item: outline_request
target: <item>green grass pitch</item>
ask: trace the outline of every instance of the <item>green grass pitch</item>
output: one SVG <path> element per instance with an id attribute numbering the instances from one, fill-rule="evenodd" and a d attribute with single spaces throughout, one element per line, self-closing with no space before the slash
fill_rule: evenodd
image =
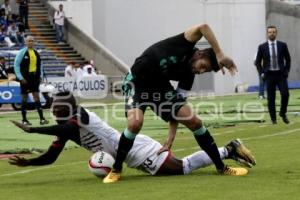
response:
<path id="1" fill-rule="evenodd" d="M 104 200 L 161 199 L 180 200 L 184 199 L 221 200 L 231 199 L 246 200 L 300 200 L 300 115 L 299 90 L 292 90 L 288 115 L 291 122 L 288 126 L 282 123 L 279 117 L 277 125 L 271 125 L 266 108 L 266 100 L 257 100 L 257 94 L 250 95 L 209 98 L 191 98 L 189 101 L 199 115 L 203 119 L 213 135 L 218 145 L 222 146 L 232 139 L 240 137 L 252 151 L 257 161 L 257 165 L 250 170 L 249 175 L 242 177 L 217 176 L 214 166 L 198 170 L 186 176 L 151 176 L 139 171 L 125 167 L 121 181 L 114 184 L 103 184 L 101 179 L 94 177 L 88 170 L 87 161 L 92 154 L 81 148 L 73 148 L 75 144 L 69 143 L 67 150 L 63 151 L 55 164 L 47 166 L 19 168 L 8 164 L 6 160 L 0 160 L 0 199 L 19 200 L 46 200 L 50 199 L 75 200 L 93 200 L 100 199 Z M 39 148 L 45 150 L 54 138 L 40 135 L 28 135 L 14 127 L 8 121 L 12 119 L 20 119 L 20 113 L 0 114 L 0 152 L 11 150 Z M 179 127 L 175 141 L 172 149 L 175 156 L 181 158 L 199 149 L 190 132 L 185 127 Z M 167 135 L 167 125 L 159 119 L 155 120 L 151 111 L 147 111 L 142 132 L 163 143 Z M 110 125 L 122 131 L 125 127 L 122 104 L 118 108 L 108 104 L 106 114 L 103 107 L 89 109 L 108 121 Z M 29 114 L 29 119 L 37 124 L 38 120 L 36 111 Z M 225 162 L 230 165 L 237 165 L 232 161 Z M 277 94 L 277 104 L 279 105 L 280 98 Z M 116 114 L 112 117 L 113 109 Z M 266 122 L 256 123 L 261 120 Z M 49 116 L 48 111 L 44 112 Z"/>

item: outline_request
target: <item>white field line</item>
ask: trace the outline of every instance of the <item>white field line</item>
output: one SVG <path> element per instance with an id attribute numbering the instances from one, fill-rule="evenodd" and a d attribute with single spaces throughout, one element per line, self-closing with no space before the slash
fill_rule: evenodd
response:
<path id="1" fill-rule="evenodd" d="M 286 135 L 300 131 L 300 128 L 296 129 L 294 129 L 286 131 L 276 133 L 268 135 L 255 136 L 255 137 L 242 138 L 242 140 L 247 141 L 247 140 L 251 140 L 262 139 L 271 137 L 278 136 Z"/>
<path id="2" fill-rule="evenodd" d="M 11 176 L 20 174 L 24 174 L 36 171 L 38 171 L 46 169 L 50 169 L 59 167 L 70 166 L 79 164 L 83 163 L 87 163 L 87 161 L 79 161 L 77 162 L 70 163 L 68 164 L 64 164 L 51 166 L 39 167 L 32 169 L 22 170 L 17 172 L 5 174 L 0 175 L 0 177 Z"/>
<path id="3" fill-rule="evenodd" d="M 79 162 L 69 163 L 69 164 L 50 166 L 37 168 L 26 170 L 24 170 L 12 173 L 0 175 L 0 177 L 4 177 L 16 175 L 20 174 L 24 174 L 36 171 L 40 171 L 41 170 L 54 168 L 68 166 L 84 163 L 88 162 L 86 161 L 77 161 Z M 286 135 L 300 131 L 300 128 L 296 129 L 294 129 L 287 131 L 280 132 L 268 135 L 263 135 L 254 137 L 242 138 L 240 139 L 244 141 L 255 140 L 263 139 L 271 137 Z M 199 149 L 198 145 L 197 147 L 185 148 L 184 148 L 173 150 L 173 152 L 179 152 L 187 150 L 195 149 Z"/>
<path id="4" fill-rule="evenodd" d="M 216 136 L 225 134 L 234 133 L 238 131 L 239 130 L 230 130 L 228 131 L 216 133 L 211 134 L 214 136 Z M 186 140 L 193 139 L 192 135 L 193 136 L 191 133 L 191 137 L 184 137 L 176 138 L 176 140 Z M 161 137 L 166 137 L 162 135 L 160 136 L 151 135 L 149 136 L 155 139 L 161 139 Z"/>
<path id="5" fill-rule="evenodd" d="M 262 128 L 269 126 L 267 125 L 261 125 L 257 127 Z"/>

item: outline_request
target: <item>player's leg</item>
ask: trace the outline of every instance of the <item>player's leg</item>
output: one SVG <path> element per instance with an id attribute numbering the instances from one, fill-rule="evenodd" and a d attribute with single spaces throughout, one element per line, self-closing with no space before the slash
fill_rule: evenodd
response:
<path id="1" fill-rule="evenodd" d="M 213 138 L 208 131 L 204 125 L 203 127 L 202 121 L 194 114 L 193 113 L 190 107 L 186 105 L 183 105 L 177 113 L 177 118 L 178 122 L 182 123 L 194 133 L 194 136 L 196 140 L 199 145 L 210 157 L 213 161 L 218 171 L 222 171 L 224 169 L 225 165 L 220 158 L 220 155 L 216 144 L 215 143 Z"/>
<path id="2" fill-rule="evenodd" d="M 207 154 L 203 151 L 198 151 L 181 159 L 178 159 L 173 156 L 168 157 L 156 174 L 157 175 L 179 175 L 188 174 L 195 170 L 209 166 L 214 164 L 213 162 Z M 222 147 L 218 149 L 220 156 L 221 159 L 225 159 L 228 158 L 228 152 L 227 148 L 223 147 Z"/>
<path id="3" fill-rule="evenodd" d="M 42 125 L 50 123 L 44 118 L 43 113 L 43 111 L 41 105 L 39 96 L 39 92 L 35 91 L 36 92 L 32 92 L 34 101 L 35 103 L 35 107 L 39 115 L 40 120 L 40 124 Z"/>
<path id="4" fill-rule="evenodd" d="M 141 127 L 142 128 L 144 116 L 144 112 L 138 108 L 130 109 L 127 113 L 127 127 L 122 134 L 120 138 L 118 149 L 116 157 L 116 160 L 113 166 L 113 169 L 120 172 L 122 169 L 122 164 L 124 161 L 130 149 L 131 149 L 134 142 L 136 136 L 140 131 Z"/>
<path id="5" fill-rule="evenodd" d="M 22 119 L 22 123 L 26 125 L 31 125 L 31 124 L 27 119 L 27 113 L 26 109 L 27 105 L 28 93 L 22 92 L 22 90 L 21 88 L 22 96 L 21 109 Z"/>
<path id="6" fill-rule="evenodd" d="M 185 157 L 182 159 L 183 163 L 183 168 L 184 174 L 188 174 L 197 169 L 209 166 L 214 164 L 214 163 L 210 158 L 206 152 L 202 151 L 197 151 L 197 152 Z M 226 159 L 228 156 L 228 152 L 226 148 L 224 147 L 220 147 L 222 148 L 218 148 L 219 156 L 220 154 L 220 159 Z"/>
<path id="7" fill-rule="evenodd" d="M 270 74 L 268 78 L 267 79 L 267 90 L 268 108 L 270 116 L 271 119 L 273 124 L 276 124 L 277 122 L 275 101 L 276 97 L 276 81 L 273 74 Z"/>
<path id="8" fill-rule="evenodd" d="M 103 180 L 104 183 L 112 183 L 117 181 L 121 178 L 121 174 L 123 162 L 124 162 L 128 153 L 132 147 L 136 136 L 139 132 L 143 124 L 144 115 L 144 111 L 138 108 L 133 108 L 128 111 L 127 114 L 128 123 L 127 127 L 121 135 L 119 142 L 118 147 L 117 153 L 115 158 L 115 162 L 112 170 Z"/>
<path id="9" fill-rule="evenodd" d="M 203 151 L 198 151 L 194 153 L 185 157 L 180 160 L 172 156 L 168 157 L 155 175 L 175 175 L 188 174 L 197 169 L 209 166 L 214 164 L 208 155 Z M 244 165 L 248 167 L 251 167 L 256 164 L 254 158 L 248 149 L 244 146 L 240 140 L 233 140 L 224 147 L 218 148 L 219 153 L 221 159 L 231 159 L 235 160 Z M 237 169 L 241 170 L 239 168 L 228 168 L 233 169 L 233 173 L 229 175 L 241 175 L 234 173 Z M 240 168 L 245 172 L 248 170 Z"/>
<path id="10" fill-rule="evenodd" d="M 183 124 L 192 131 L 193 131 L 194 135 L 195 138 L 200 147 L 204 150 L 213 162 L 214 163 L 217 170 L 220 174 L 237 175 L 243 175 L 247 173 L 243 168 L 236 168 L 238 169 L 229 168 L 224 164 L 220 156 L 220 154 L 217 146 L 213 138 L 210 133 L 204 125 L 203 127 L 202 121 L 194 114 L 193 113 L 190 107 L 186 105 L 183 105 L 179 110 L 176 115 L 178 122 L 182 123 Z"/>
<path id="11" fill-rule="evenodd" d="M 254 158 L 250 152 L 241 142 L 236 145 L 231 144 L 239 140 L 233 140 L 228 144 L 224 147 L 217 148 L 219 152 L 221 160 L 222 159 L 231 159 L 235 160 L 244 165 L 248 167 L 252 167 L 255 163 Z M 207 154 L 203 151 L 199 151 L 185 157 L 182 159 L 183 163 L 183 168 L 184 174 L 188 174 L 197 169 L 209 166 L 215 163 L 213 163 L 213 162 Z M 230 175 L 246 175 L 248 171 L 247 169 L 241 168 L 225 167 L 225 171 L 221 174 Z M 253 160 L 248 159 L 253 157 Z"/>
<path id="12" fill-rule="evenodd" d="M 284 123 L 288 124 L 289 122 L 289 121 L 286 115 L 288 105 L 289 97 L 289 92 L 287 80 L 286 78 L 281 78 L 278 82 L 278 87 L 281 95 L 281 99 L 280 116 L 281 116 Z"/>
<path id="13" fill-rule="evenodd" d="M 162 165 L 159 169 L 155 175 L 182 175 L 184 174 L 183 161 L 174 157 L 175 156 L 169 156 Z"/>
<path id="14" fill-rule="evenodd" d="M 110 183 L 119 181 L 123 163 L 128 153 L 132 147 L 136 136 L 139 132 L 142 127 L 144 118 L 144 112 L 146 107 L 142 106 L 141 103 L 140 94 L 134 92 L 134 86 L 131 81 L 132 81 L 132 77 L 130 73 L 125 76 L 123 85 L 123 89 L 125 96 L 125 114 L 127 118 L 127 127 L 122 133 L 119 141 L 117 153 L 115 158 L 115 162 L 112 170 L 103 180 L 104 183 Z"/>

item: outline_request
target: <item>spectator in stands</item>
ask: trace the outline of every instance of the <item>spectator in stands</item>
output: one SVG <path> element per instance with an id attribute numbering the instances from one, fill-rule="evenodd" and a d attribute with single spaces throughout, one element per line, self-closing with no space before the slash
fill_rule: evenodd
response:
<path id="1" fill-rule="evenodd" d="M 5 30 L 6 30 L 8 26 L 5 14 L 5 9 L 2 9 L 1 7 L 0 12 L 0 26 L 5 28 Z"/>
<path id="2" fill-rule="evenodd" d="M 0 26 L 0 43 L 5 44 L 9 47 L 13 47 L 15 45 L 7 35 L 6 31 L 5 30 L 5 26 L 3 25 L 4 26 Z"/>
<path id="3" fill-rule="evenodd" d="M 87 61 L 83 67 L 84 74 L 85 73 L 87 73 L 89 69 L 90 70 L 92 70 L 95 74 L 94 61 L 92 60 L 88 61 Z"/>
<path id="4" fill-rule="evenodd" d="M 88 71 L 84 71 L 83 76 L 84 77 L 88 77 L 97 76 L 96 72 L 95 72 L 93 67 L 91 66 L 89 66 L 89 68 L 88 66 L 86 70 Z"/>
<path id="5" fill-rule="evenodd" d="M 78 78 L 78 79 L 82 77 L 84 73 L 83 66 L 83 65 L 77 63 L 75 66 L 76 78 Z"/>
<path id="6" fill-rule="evenodd" d="M 65 69 L 65 77 L 68 78 L 76 78 L 77 75 L 76 74 L 75 63 L 74 62 L 70 62 Z"/>
<path id="7" fill-rule="evenodd" d="M 28 125 L 32 124 L 27 120 L 26 113 L 26 109 L 28 94 L 32 92 L 35 103 L 35 106 L 38 112 L 40 119 L 40 124 L 42 125 L 50 123 L 44 118 L 39 97 L 39 87 L 40 83 L 43 78 L 43 68 L 41 63 L 41 59 L 39 53 L 33 48 L 34 38 L 31 36 L 27 36 L 25 40 L 26 44 L 26 47 L 22 48 L 16 56 L 14 63 L 14 68 L 17 79 L 20 81 L 22 100 L 21 110 L 22 112 L 22 123 Z"/>
<path id="8" fill-rule="evenodd" d="M 5 57 L 1 56 L 0 57 L 0 79 L 8 79 L 8 73 L 6 72 L 5 61 Z"/>
<path id="9" fill-rule="evenodd" d="M 63 6 L 61 3 L 59 6 L 59 10 L 56 11 L 54 15 L 54 21 L 56 32 L 57 42 L 62 43 L 64 42 L 64 26 L 65 12 L 63 10 Z"/>
<path id="10" fill-rule="evenodd" d="M 10 4 L 10 0 L 5 0 L 4 3 L 5 4 L 2 4 L 1 8 L 5 10 L 5 12 L 6 20 L 8 21 L 12 19 L 12 10 Z"/>
<path id="11" fill-rule="evenodd" d="M 25 29 L 29 29 L 28 22 L 28 3 L 31 1 L 27 0 L 19 0 L 19 14 L 21 18 L 23 23 L 24 23 L 25 27 Z"/>
<path id="12" fill-rule="evenodd" d="M 22 19 L 19 15 L 16 20 L 16 24 L 18 27 L 20 33 L 24 36 L 25 36 L 25 28 L 26 28 L 23 21 L 22 20 Z"/>
<path id="13" fill-rule="evenodd" d="M 19 32 L 18 26 L 17 26 L 15 22 L 12 22 L 10 26 L 8 28 L 7 34 L 11 40 L 13 42 L 20 46 L 23 46 L 24 42 L 23 34 Z"/>
<path id="14" fill-rule="evenodd" d="M 14 70 L 13 67 L 12 67 L 8 65 L 8 66 L 4 63 L 6 63 L 5 57 L 1 56 L 0 57 L 0 65 L 2 68 L 3 69 L 4 69 L 7 75 L 12 74 L 14 74 Z"/>

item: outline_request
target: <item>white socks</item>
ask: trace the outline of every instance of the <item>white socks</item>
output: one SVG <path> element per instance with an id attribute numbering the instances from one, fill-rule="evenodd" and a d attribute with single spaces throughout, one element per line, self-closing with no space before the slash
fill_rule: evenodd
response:
<path id="1" fill-rule="evenodd" d="M 192 172 L 194 170 L 208 166 L 213 164 L 213 163 L 209 156 L 203 151 L 198 151 L 182 159 L 183 163 L 183 168 L 184 174 L 188 174 Z M 218 148 L 220 155 L 221 159 L 223 159 L 227 157 L 228 156 L 228 152 L 226 148 L 224 147 L 220 147 L 222 148 Z"/>

